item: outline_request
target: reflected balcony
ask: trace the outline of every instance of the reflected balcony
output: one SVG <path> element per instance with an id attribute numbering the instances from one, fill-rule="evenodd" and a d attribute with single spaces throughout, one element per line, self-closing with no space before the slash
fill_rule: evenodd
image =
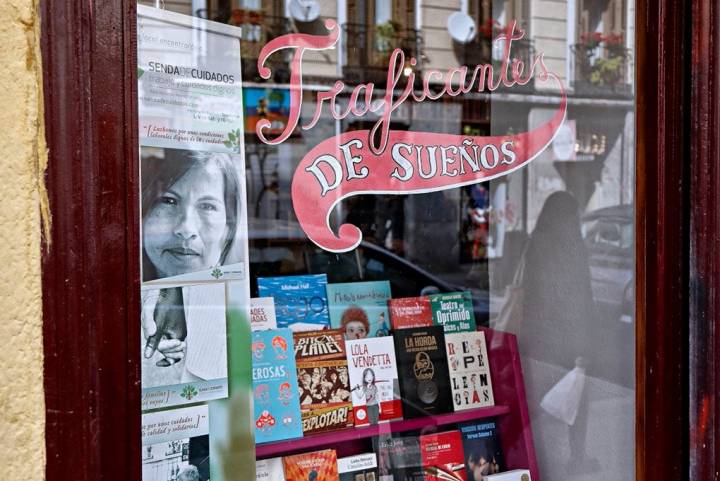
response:
<path id="1" fill-rule="evenodd" d="M 595 33 L 584 35 L 581 42 L 571 46 L 575 68 L 575 77 L 572 83 L 576 96 L 623 98 L 632 97 L 632 90 L 630 72 L 631 66 L 630 51 L 625 47 L 620 34 L 605 36 Z"/>

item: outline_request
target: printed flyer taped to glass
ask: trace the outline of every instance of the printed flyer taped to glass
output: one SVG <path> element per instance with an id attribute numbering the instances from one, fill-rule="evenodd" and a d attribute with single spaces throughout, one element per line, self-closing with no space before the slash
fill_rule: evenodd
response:
<path id="1" fill-rule="evenodd" d="M 458 2 L 399 0 L 178 0 L 138 4 L 138 81 L 141 191 L 142 473 L 143 481 L 225 481 L 255 477 L 259 481 L 511 481 L 635 480 L 635 313 L 634 4 L 629 0 L 465 0 Z"/>

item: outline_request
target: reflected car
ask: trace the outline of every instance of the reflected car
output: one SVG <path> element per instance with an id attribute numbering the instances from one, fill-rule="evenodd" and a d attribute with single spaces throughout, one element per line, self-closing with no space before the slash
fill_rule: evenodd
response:
<path id="1" fill-rule="evenodd" d="M 604 317 L 615 319 L 630 324 L 634 323 L 634 209 L 632 205 L 619 205 L 591 211 L 581 217 L 583 235 L 589 254 L 592 287 L 594 298 Z"/>
<path id="2" fill-rule="evenodd" d="M 463 287 L 446 281 L 401 257 L 377 245 L 364 241 L 354 250 L 344 253 L 334 253 L 323 250 L 310 241 L 298 224 L 275 220 L 259 219 L 250 219 L 249 224 L 249 251 L 251 280 L 250 285 L 252 297 L 258 297 L 257 278 L 262 277 L 301 275 L 308 274 L 327 274 L 329 283 L 389 280 L 393 298 L 407 297 L 468 290 Z M 487 325 L 489 300 L 485 297 L 473 291 L 473 306 L 477 325 Z"/>

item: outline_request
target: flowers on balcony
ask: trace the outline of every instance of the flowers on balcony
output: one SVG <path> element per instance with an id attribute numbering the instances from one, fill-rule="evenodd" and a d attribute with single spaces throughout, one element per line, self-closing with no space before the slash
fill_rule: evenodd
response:
<path id="1" fill-rule="evenodd" d="M 589 32 L 581 35 L 580 42 L 573 47 L 576 56 L 578 79 L 596 86 L 611 87 L 624 84 L 629 53 L 624 43 L 624 35 L 620 33 L 611 33 L 606 35 L 599 32 Z"/>

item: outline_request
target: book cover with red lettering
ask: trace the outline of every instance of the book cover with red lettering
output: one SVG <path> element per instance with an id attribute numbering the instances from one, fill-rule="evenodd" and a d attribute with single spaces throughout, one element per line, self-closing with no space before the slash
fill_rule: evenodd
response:
<path id="1" fill-rule="evenodd" d="M 420 436 L 420 447 L 425 481 L 467 481 L 463 446 L 461 436 L 458 430 Z"/>
<path id="2" fill-rule="evenodd" d="M 388 301 L 388 305 L 392 329 L 396 329 L 431 326 L 433 323 L 431 304 L 429 297 L 425 296 L 414 297 L 391 299 Z"/>
<path id="3" fill-rule="evenodd" d="M 445 333 L 445 338 L 451 389 L 453 394 L 453 406 L 455 411 L 491 406 L 495 405 L 488 357 L 484 332 L 474 331 L 472 332 Z"/>
<path id="4" fill-rule="evenodd" d="M 307 434 L 341 429 L 353 426 L 353 416 L 345 342 L 341 329 L 330 330 L 294 332 L 295 354 L 303 432 Z"/>
<path id="5" fill-rule="evenodd" d="M 283 457 L 283 462 L 285 474 L 285 481 L 338 481 L 339 477 L 337 465 L 337 460 L 336 451 L 332 449 L 307 453 Z"/>
<path id="6" fill-rule="evenodd" d="M 346 340 L 347 357 L 354 415 L 355 425 L 360 426 L 398 419 L 402 419 L 402 407 L 393 337 L 379 337 L 366 339 Z"/>

